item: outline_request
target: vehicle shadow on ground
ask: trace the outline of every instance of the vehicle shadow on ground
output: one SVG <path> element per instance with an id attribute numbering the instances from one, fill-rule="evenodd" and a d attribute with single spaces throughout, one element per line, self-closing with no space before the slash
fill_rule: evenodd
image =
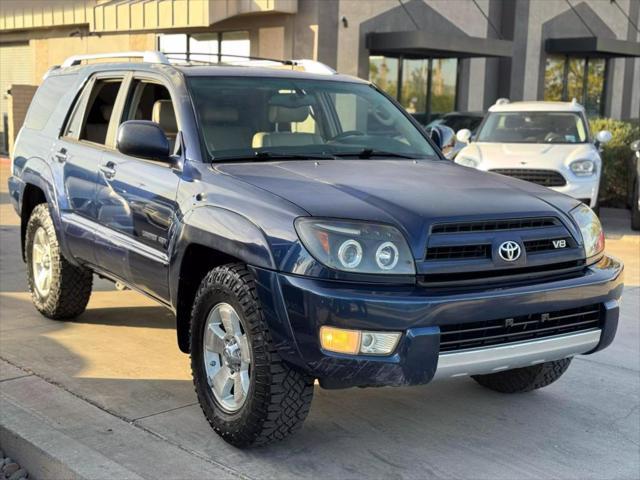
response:
<path id="1" fill-rule="evenodd" d="M 93 307 L 71 321 L 74 323 L 92 325 L 103 325 L 169 329 L 176 330 L 176 324 L 175 317 L 170 311 L 163 307 L 149 306 L 142 307 Z"/>
<path id="2" fill-rule="evenodd" d="M 524 395 L 503 395 L 484 389 L 470 379 L 457 379 L 411 388 L 356 389 L 328 391 L 316 387 L 311 412 L 302 430 L 283 442 L 262 448 L 239 450 L 227 444 L 212 431 L 199 408 L 190 379 L 187 356 L 178 351 L 173 331 L 148 327 L 148 314 L 156 309 L 146 307 L 89 309 L 73 323 L 45 320 L 34 311 L 27 298 L 2 297 L 0 355 L 15 364 L 22 365 L 99 406 L 180 446 L 253 478 L 293 478 L 322 476 L 328 478 L 417 478 L 447 476 L 464 477 L 474 470 L 498 477 L 531 476 L 576 476 L 576 465 L 588 459 L 596 447 L 590 436 L 580 435 L 584 425 L 599 433 L 599 441 L 618 441 L 628 449 L 636 436 L 632 427 L 638 414 L 626 411 L 637 403 L 637 386 L 630 371 L 625 381 L 593 373 L 601 367 L 576 360 L 565 378 L 546 389 Z M 574 396 L 571 392 L 597 377 L 598 386 L 588 399 Z M 527 450 L 526 471 L 510 462 Z M 550 441 L 562 447 L 537 452 L 532 446 Z M 607 393 L 620 384 L 627 384 L 626 391 L 618 391 L 614 401 Z M 610 460 L 602 459 L 602 468 L 614 468 Z M 470 456 L 464 463 L 459 460 L 459 455 Z"/>

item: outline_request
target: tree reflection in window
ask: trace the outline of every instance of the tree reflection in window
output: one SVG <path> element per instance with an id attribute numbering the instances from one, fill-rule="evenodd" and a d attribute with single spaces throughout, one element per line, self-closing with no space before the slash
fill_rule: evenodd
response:
<path id="1" fill-rule="evenodd" d="M 550 55 L 546 57 L 545 74 L 544 100 L 553 101 L 570 101 L 575 97 L 585 108 L 587 115 L 592 116 L 602 116 L 604 111 L 603 97 L 604 93 L 607 61 L 603 58 L 587 58 L 558 55 Z"/>

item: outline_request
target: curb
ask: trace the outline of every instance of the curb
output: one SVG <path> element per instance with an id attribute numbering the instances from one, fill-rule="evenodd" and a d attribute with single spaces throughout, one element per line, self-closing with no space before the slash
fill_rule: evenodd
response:
<path id="1" fill-rule="evenodd" d="M 52 478 L 79 479 L 114 478 L 123 479 L 191 478 L 223 480 L 245 478 L 242 474 L 180 447 L 98 407 L 56 385 L 0 360 L 0 366 L 5 373 L 4 380 L 0 380 L 0 443 L 5 453 L 27 469 L 31 478 L 41 479 Z"/>

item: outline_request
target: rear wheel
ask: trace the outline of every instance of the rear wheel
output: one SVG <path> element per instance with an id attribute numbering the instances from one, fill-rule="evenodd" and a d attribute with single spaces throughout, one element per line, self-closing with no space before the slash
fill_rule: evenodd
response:
<path id="1" fill-rule="evenodd" d="M 34 305 L 44 315 L 53 319 L 64 319 L 76 317 L 82 313 L 85 309 L 91 294 L 92 284 L 92 271 L 73 265 L 63 257 L 47 204 L 41 204 L 36 206 L 32 212 L 27 225 L 25 241 L 25 251 L 26 255 L 29 287 Z"/>
<path id="2" fill-rule="evenodd" d="M 283 439 L 300 428 L 309 410 L 313 393 L 313 379 L 289 366 L 279 356 L 273 343 L 258 300 L 252 275 L 242 264 L 231 264 L 211 270 L 202 282 L 195 299 L 191 319 L 190 341 L 192 373 L 196 392 L 203 411 L 212 428 L 228 443 L 240 447 L 264 444 Z"/>
<path id="3" fill-rule="evenodd" d="M 481 385 L 490 389 L 503 393 L 522 393 L 527 392 L 544 387 L 554 382 L 564 374 L 571 362 L 571 358 L 566 358 L 561 360 L 547 362 L 527 367 L 503 371 L 485 375 L 475 375 L 471 377 Z"/>

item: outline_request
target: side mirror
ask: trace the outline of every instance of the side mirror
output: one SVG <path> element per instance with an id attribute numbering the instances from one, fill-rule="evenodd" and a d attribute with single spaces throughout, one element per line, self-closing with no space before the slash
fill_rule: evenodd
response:
<path id="1" fill-rule="evenodd" d="M 472 135 L 471 131 L 468 129 L 462 129 L 457 132 L 456 137 L 458 141 L 462 143 L 467 144 L 469 143 Z"/>
<path id="2" fill-rule="evenodd" d="M 602 130 L 597 133 L 596 138 L 596 142 L 599 144 L 605 144 L 609 142 L 612 138 L 612 133 L 606 130 Z"/>
<path id="3" fill-rule="evenodd" d="M 455 146 L 455 132 L 451 128 L 444 125 L 435 125 L 428 128 L 427 130 L 430 137 L 446 157 L 449 158 Z"/>
<path id="4" fill-rule="evenodd" d="M 131 120 L 123 123 L 118 127 L 116 142 L 116 148 L 123 154 L 152 160 L 169 161 L 169 142 L 164 132 L 158 124 L 154 122 L 143 120 Z"/>

